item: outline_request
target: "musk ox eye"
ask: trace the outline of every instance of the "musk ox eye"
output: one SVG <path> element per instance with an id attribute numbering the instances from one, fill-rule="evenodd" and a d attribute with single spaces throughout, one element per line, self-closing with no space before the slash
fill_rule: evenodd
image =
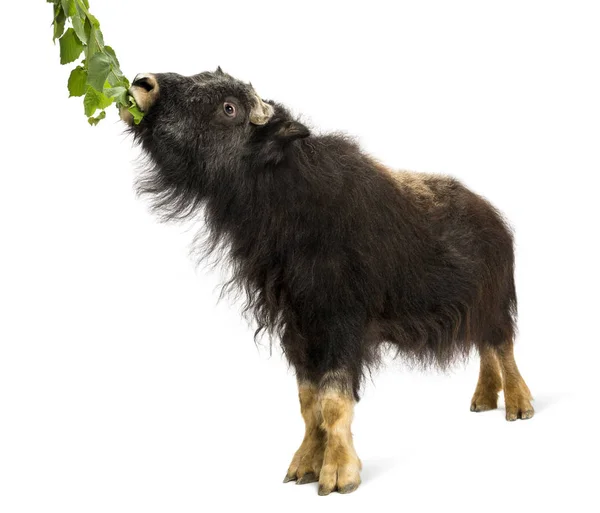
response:
<path id="1" fill-rule="evenodd" d="M 232 118 L 236 116 L 237 112 L 236 107 L 232 103 L 226 102 L 223 105 L 223 109 L 225 113 L 227 116 Z"/>

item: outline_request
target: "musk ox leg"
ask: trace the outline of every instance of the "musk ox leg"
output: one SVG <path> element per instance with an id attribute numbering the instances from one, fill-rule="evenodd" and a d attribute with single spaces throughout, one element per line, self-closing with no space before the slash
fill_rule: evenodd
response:
<path id="1" fill-rule="evenodd" d="M 513 421 L 519 418 L 524 419 L 532 418 L 534 414 L 534 410 L 531 403 L 532 397 L 528 387 L 521 376 L 516 364 L 513 351 L 513 341 L 508 341 L 497 349 L 498 358 L 502 372 L 505 402 L 506 408 L 506 420 Z"/>
<path id="2" fill-rule="evenodd" d="M 297 484 L 303 484 L 318 481 L 321 469 L 325 447 L 325 433 L 321 427 L 321 417 L 318 407 L 318 386 L 309 382 L 299 382 L 298 384 L 301 413 L 305 423 L 305 434 L 302 443 L 296 452 L 288 469 L 284 483 L 295 480 Z"/>
<path id="3" fill-rule="evenodd" d="M 477 386 L 471 402 L 471 411 L 479 412 L 496 409 L 498 401 L 498 395 L 502 388 L 502 383 L 501 372 L 498 358 L 494 349 L 486 345 L 482 345 L 479 349 L 480 357 L 480 371 Z"/>
<path id="4" fill-rule="evenodd" d="M 323 462 L 319 478 L 319 495 L 327 495 L 336 490 L 340 493 L 350 493 L 357 489 L 361 481 L 360 472 L 362 465 L 355 451 L 352 438 L 351 426 L 355 401 L 347 374 L 340 371 L 326 373 L 321 381 L 318 394 L 318 407 L 321 417 L 321 427 L 326 437 L 326 443 Z"/>

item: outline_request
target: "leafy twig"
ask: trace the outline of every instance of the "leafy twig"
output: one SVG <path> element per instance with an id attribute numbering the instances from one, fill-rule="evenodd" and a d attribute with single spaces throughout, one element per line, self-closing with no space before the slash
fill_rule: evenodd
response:
<path id="1" fill-rule="evenodd" d="M 90 125 L 95 125 L 106 116 L 105 109 L 114 102 L 118 108 L 125 107 L 131 113 L 136 124 L 141 121 L 143 114 L 128 91 L 130 85 L 120 68 L 119 62 L 113 49 L 105 44 L 98 20 L 90 13 L 88 0 L 46 0 L 54 5 L 53 40 L 59 39 L 61 65 L 77 61 L 83 53 L 84 58 L 71 73 L 68 82 L 69 96 L 84 97 L 84 111 Z M 65 29 L 67 21 L 72 25 Z M 99 109 L 99 114 L 95 115 Z"/>

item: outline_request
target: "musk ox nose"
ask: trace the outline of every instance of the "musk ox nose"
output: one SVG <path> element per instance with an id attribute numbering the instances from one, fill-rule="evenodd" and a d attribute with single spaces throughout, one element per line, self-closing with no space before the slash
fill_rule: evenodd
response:
<path id="1" fill-rule="evenodd" d="M 129 91 L 134 98 L 138 106 L 143 112 L 147 112 L 154 103 L 158 97 L 159 87 L 158 83 L 154 75 L 149 73 L 143 73 L 136 76 L 129 90 Z"/>
<path id="2" fill-rule="evenodd" d="M 139 108 L 142 112 L 147 113 L 158 97 L 159 91 L 159 87 L 158 82 L 154 75 L 150 73 L 143 73 L 137 75 L 133 81 L 129 89 L 129 93 L 133 96 Z M 133 124 L 133 117 L 126 108 L 121 108 L 120 112 L 122 120 L 129 124 Z"/>
<path id="3" fill-rule="evenodd" d="M 135 78 L 132 84 L 132 87 L 140 87 L 147 91 L 147 92 L 151 92 L 157 85 L 156 80 L 153 75 L 149 74 L 138 74 Z"/>

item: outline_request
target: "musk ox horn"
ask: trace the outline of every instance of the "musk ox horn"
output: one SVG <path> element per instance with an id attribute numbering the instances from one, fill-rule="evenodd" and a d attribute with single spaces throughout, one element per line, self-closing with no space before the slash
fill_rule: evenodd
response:
<path id="1" fill-rule="evenodd" d="M 249 117 L 250 123 L 261 126 L 266 124 L 270 120 L 274 113 L 274 110 L 272 106 L 262 101 L 262 99 L 254 92 L 254 104 L 250 113 Z"/>

